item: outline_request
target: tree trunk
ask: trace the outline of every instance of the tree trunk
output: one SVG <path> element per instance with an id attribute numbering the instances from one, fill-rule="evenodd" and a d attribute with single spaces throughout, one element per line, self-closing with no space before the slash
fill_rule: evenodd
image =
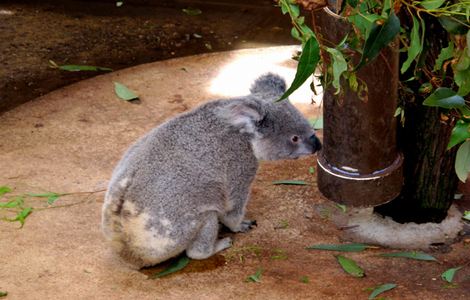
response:
<path id="1" fill-rule="evenodd" d="M 447 151 L 447 145 L 456 120 L 452 117 L 442 115 L 439 109 L 421 105 L 426 96 L 420 95 L 419 84 L 405 86 L 413 93 L 402 91 L 400 98 L 405 110 L 405 127 L 399 126 L 398 135 L 398 143 L 405 157 L 404 166 L 405 183 L 400 196 L 389 203 L 376 208 L 376 211 L 382 214 L 392 216 L 397 222 L 407 222 L 411 221 L 419 223 L 428 222 L 440 222 L 446 217 L 448 209 L 452 203 L 457 185 L 457 178 L 454 168 L 455 158 L 457 147 Z M 430 17 L 426 21 L 426 58 L 423 62 L 425 66 L 433 66 L 436 58 L 442 48 L 447 46 L 448 37 L 446 32 L 437 21 L 433 22 Z M 411 78 L 412 74 L 404 74 L 403 79 Z"/>

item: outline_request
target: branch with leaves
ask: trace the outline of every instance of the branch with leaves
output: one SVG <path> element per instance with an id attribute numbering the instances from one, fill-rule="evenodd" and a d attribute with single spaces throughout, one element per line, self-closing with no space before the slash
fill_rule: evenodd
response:
<path id="1" fill-rule="evenodd" d="M 400 72 L 403 78 L 402 87 L 412 83 L 421 85 L 420 91 L 426 96 L 424 105 L 438 107 L 446 114 L 458 119 L 448 145 L 449 149 L 455 146 L 459 147 L 455 164 L 456 173 L 461 181 L 465 181 L 470 171 L 470 109 L 468 105 L 470 89 L 470 0 L 425 0 L 421 1 L 401 0 L 349 0 L 337 1 L 337 7 L 332 9 L 337 17 L 349 23 L 352 29 L 338 44 L 328 46 L 321 43 L 310 28 L 305 23 L 304 17 L 300 15 L 300 6 L 293 0 L 279 0 L 278 2 L 283 14 L 290 16 L 293 25 L 291 35 L 303 43 L 295 78 L 290 87 L 280 100 L 286 98 L 308 79 L 319 65 L 328 67 L 322 72 L 321 81 L 324 89 L 331 85 L 336 90 L 336 94 L 342 93 L 340 81 L 348 82 L 351 90 L 360 93 L 367 93 L 367 84 L 356 77 L 356 72 L 362 67 L 377 58 L 383 49 L 398 39 L 401 47 L 400 51 L 406 53 L 406 58 L 400 66 Z M 442 49 L 432 65 L 427 62 L 426 35 L 427 21 L 438 21 L 448 34 L 448 44 Z M 320 1 L 299 1 L 311 7 L 321 7 Z M 401 116 L 404 123 L 404 107 L 398 107 L 395 116 Z M 410 25 L 402 24 L 399 17 L 411 20 Z M 360 56 L 359 62 L 354 64 L 353 56 Z M 325 53 L 329 57 L 322 57 L 321 53 Z M 327 58 L 331 63 L 325 64 Z"/>

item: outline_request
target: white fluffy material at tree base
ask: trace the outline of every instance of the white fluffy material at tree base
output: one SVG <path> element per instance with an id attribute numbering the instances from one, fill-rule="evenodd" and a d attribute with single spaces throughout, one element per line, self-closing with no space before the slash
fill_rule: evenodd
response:
<path id="1" fill-rule="evenodd" d="M 341 227 L 346 228 L 345 233 L 345 238 L 352 241 L 357 242 L 376 245 L 393 248 L 416 249 L 428 250 L 431 244 L 440 243 L 449 244 L 455 239 L 463 228 L 463 223 L 461 220 L 462 214 L 454 204 L 449 208 L 447 217 L 440 223 L 425 223 L 419 224 L 411 222 L 402 224 L 394 221 L 391 217 L 385 217 L 373 212 L 373 208 L 355 208 L 350 210 L 345 219 L 343 213 L 343 217 L 335 218 L 337 224 L 341 222 Z"/>

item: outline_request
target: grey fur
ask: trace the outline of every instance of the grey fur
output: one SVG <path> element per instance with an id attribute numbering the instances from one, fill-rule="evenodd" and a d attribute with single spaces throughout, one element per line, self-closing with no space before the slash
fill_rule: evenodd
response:
<path id="1" fill-rule="evenodd" d="M 203 259 L 231 246 L 230 238 L 218 239 L 219 221 L 235 232 L 245 232 L 251 228 L 252 222 L 244 219 L 250 188 L 258 167 L 258 160 L 293 159 L 313 153 L 320 148 L 320 144 L 309 124 L 297 109 L 287 101 L 273 103 L 285 90 L 285 83 L 278 75 L 268 74 L 259 78 L 251 88 L 252 94 L 239 98 L 209 102 L 165 122 L 148 133 L 128 150 L 114 171 L 105 198 L 102 214 L 102 230 L 121 257 L 138 268 L 157 264 L 185 251 L 190 258 Z"/>

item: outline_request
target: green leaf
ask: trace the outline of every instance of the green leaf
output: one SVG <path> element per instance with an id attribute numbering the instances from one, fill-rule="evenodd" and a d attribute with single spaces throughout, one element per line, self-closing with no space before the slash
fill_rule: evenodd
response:
<path id="1" fill-rule="evenodd" d="M 118 97 L 123 100 L 128 101 L 136 99 L 140 98 L 134 92 L 129 89 L 124 85 L 120 83 L 116 82 L 114 82 L 115 88 L 115 92 Z"/>
<path id="2" fill-rule="evenodd" d="M 314 37 L 310 37 L 307 41 L 304 46 L 299 61 L 295 77 L 291 85 L 288 90 L 284 93 L 278 101 L 280 101 L 286 98 L 290 95 L 304 83 L 315 71 L 315 69 L 320 59 L 319 45 L 317 41 Z"/>
<path id="3" fill-rule="evenodd" d="M 4 291 L 0 291 L 0 297 L 6 297 L 8 294 L 8 292 Z"/>
<path id="4" fill-rule="evenodd" d="M 376 287 L 369 296 L 368 299 L 370 300 L 375 298 L 380 294 L 389 290 L 394 289 L 397 285 L 393 283 L 387 283 Z"/>
<path id="5" fill-rule="evenodd" d="M 60 194 L 52 192 L 47 192 L 49 193 L 29 193 L 26 195 L 33 197 L 48 198 L 46 202 L 50 205 L 54 203 L 58 198 L 64 195 L 65 194 Z"/>
<path id="6" fill-rule="evenodd" d="M 385 253 L 380 255 L 380 256 L 387 257 L 395 257 L 413 259 L 417 260 L 432 261 L 437 261 L 437 259 L 430 255 L 422 252 L 396 252 L 394 253 Z"/>
<path id="7" fill-rule="evenodd" d="M 455 170 L 458 177 L 462 182 L 465 182 L 467 178 L 470 171 L 470 140 L 468 140 L 461 144 L 457 152 L 455 164 Z"/>
<path id="8" fill-rule="evenodd" d="M 14 219 L 6 219 L 7 221 L 12 222 L 16 222 L 16 221 L 20 222 L 21 226 L 20 228 L 22 228 L 24 226 L 25 220 L 32 212 L 33 208 L 32 207 L 29 207 L 22 209 L 16 216 Z"/>
<path id="9" fill-rule="evenodd" d="M 339 94 L 341 86 L 340 85 L 340 81 L 342 73 L 346 71 L 348 67 L 343 55 L 339 50 L 332 48 L 326 48 L 326 52 L 330 53 L 332 59 L 333 77 L 333 81 L 332 83 L 336 90 L 335 94 Z"/>
<path id="10" fill-rule="evenodd" d="M 347 209 L 347 206 L 343 204 L 336 203 L 335 206 L 340 209 L 343 213 L 346 213 Z"/>
<path id="11" fill-rule="evenodd" d="M 357 66 L 354 68 L 357 70 L 365 64 L 371 61 L 377 57 L 382 49 L 386 46 L 391 42 L 392 42 L 400 30 L 400 22 L 398 18 L 392 10 L 392 12 L 389 17 L 384 24 L 380 26 L 375 23 L 372 25 L 372 29 L 365 43 L 361 59 Z"/>
<path id="12" fill-rule="evenodd" d="M 5 203 L 0 203 L 0 208 L 10 208 L 21 207 L 24 203 L 24 199 L 21 197 L 15 197 L 9 201 Z"/>
<path id="13" fill-rule="evenodd" d="M 295 28 L 297 27 L 292 27 L 291 32 L 291 36 L 296 39 L 302 41 L 302 37 L 301 39 L 299 31 Z"/>
<path id="14" fill-rule="evenodd" d="M 185 8 L 187 9 L 182 9 L 182 11 L 186 14 L 190 16 L 194 16 L 202 14 L 202 11 L 200 9 L 196 8 Z"/>
<path id="15" fill-rule="evenodd" d="M 463 21 L 456 18 L 452 16 L 439 16 L 438 19 L 440 23 L 444 28 L 446 31 L 452 34 L 461 35 L 466 34 L 469 28 L 465 26 Z"/>
<path id="16" fill-rule="evenodd" d="M 164 270 L 148 277 L 150 279 L 160 278 L 166 276 L 179 271 L 183 269 L 189 264 L 190 260 L 186 255 L 183 255 L 176 261 L 167 268 Z"/>
<path id="17" fill-rule="evenodd" d="M 359 252 L 364 250 L 371 246 L 368 245 L 359 243 L 351 243 L 349 244 L 322 244 L 314 245 L 307 247 L 306 248 L 306 249 L 311 250 L 325 250 L 331 251 L 352 252 Z"/>
<path id="18" fill-rule="evenodd" d="M 339 264 L 340 264 L 344 271 L 351 275 L 355 277 L 364 277 L 364 272 L 362 268 L 360 268 L 354 260 L 350 259 L 340 255 L 336 256 L 336 257 Z"/>
<path id="19" fill-rule="evenodd" d="M 448 47 L 442 49 L 435 62 L 434 69 L 433 67 L 433 72 L 437 71 L 441 69 L 443 64 L 445 61 L 450 59 L 453 58 L 454 46 L 453 42 L 450 41 Z"/>
<path id="20" fill-rule="evenodd" d="M 308 185 L 308 183 L 302 180 L 279 180 L 277 181 L 273 181 L 272 184 L 275 185 Z"/>
<path id="21" fill-rule="evenodd" d="M 0 186 L 0 197 L 1 197 L 5 194 L 10 192 L 13 190 L 10 187 L 6 186 Z"/>
<path id="22" fill-rule="evenodd" d="M 315 170 L 315 168 L 311 166 L 310 168 L 309 166 L 309 174 L 314 174 Z"/>
<path id="23" fill-rule="evenodd" d="M 463 97 L 459 96 L 456 92 L 449 88 L 444 88 L 442 87 L 437 89 L 434 93 L 429 96 L 424 100 L 423 105 L 436 107 L 440 107 L 448 109 L 464 107 L 465 103 Z"/>
<path id="24" fill-rule="evenodd" d="M 429 10 L 433 10 L 438 8 L 447 0 L 425 0 L 421 2 L 420 1 L 420 5 L 426 9 Z"/>
<path id="25" fill-rule="evenodd" d="M 300 13 L 300 11 L 299 6 L 294 4 L 290 4 L 290 9 L 291 13 L 290 13 L 291 15 L 294 19 L 298 17 L 299 17 Z"/>
<path id="26" fill-rule="evenodd" d="M 399 107 L 395 110 L 394 117 L 398 117 L 400 115 L 402 111 L 402 107 Z"/>
<path id="27" fill-rule="evenodd" d="M 375 14 L 363 13 L 364 14 L 359 14 L 353 15 L 348 17 L 349 22 L 353 23 L 354 25 L 359 31 L 361 33 L 365 40 L 367 40 L 372 29 L 373 28 L 376 21 L 383 18 L 380 16 Z"/>
<path id="28" fill-rule="evenodd" d="M 470 68 L 468 68 L 468 69 L 460 71 L 461 70 L 455 70 L 454 76 L 454 80 L 457 85 L 459 88 L 457 94 L 463 97 L 470 93 Z"/>
<path id="29" fill-rule="evenodd" d="M 261 276 L 263 271 L 260 267 L 256 272 L 255 274 L 248 276 L 246 280 L 249 282 L 257 282 L 257 283 L 261 282 Z"/>
<path id="30" fill-rule="evenodd" d="M 470 138 L 470 133 L 469 128 L 470 130 L 470 124 L 465 122 L 461 120 L 459 120 L 456 124 L 452 131 L 452 132 L 449 143 L 446 149 L 450 149 L 456 145 L 457 145 L 465 141 L 466 139 Z"/>
<path id="31" fill-rule="evenodd" d="M 460 267 L 452 268 L 451 268 L 447 270 L 441 274 L 441 278 L 445 281 L 449 282 L 450 283 L 452 282 L 456 272 L 463 267 L 461 265 Z"/>
<path id="32" fill-rule="evenodd" d="M 300 282 L 301 282 L 306 284 L 310 282 L 310 281 L 308 276 L 301 276 L 300 278 Z"/>
<path id="33" fill-rule="evenodd" d="M 114 71 L 110 68 L 96 66 L 84 65 L 59 65 L 54 62 L 55 61 L 49 60 L 49 63 L 50 67 L 55 68 L 62 70 L 71 72 L 86 71 Z"/>
<path id="34" fill-rule="evenodd" d="M 462 217 L 464 220 L 470 221 L 470 211 L 464 211 L 464 213 Z"/>
<path id="35" fill-rule="evenodd" d="M 421 52 L 422 50 L 422 46 L 419 33 L 420 27 L 420 23 L 419 23 L 417 18 L 413 15 L 413 27 L 410 36 L 410 45 L 408 49 L 408 56 L 406 61 L 402 64 L 401 71 L 402 74 L 406 72 L 410 66 L 411 64 Z"/>

